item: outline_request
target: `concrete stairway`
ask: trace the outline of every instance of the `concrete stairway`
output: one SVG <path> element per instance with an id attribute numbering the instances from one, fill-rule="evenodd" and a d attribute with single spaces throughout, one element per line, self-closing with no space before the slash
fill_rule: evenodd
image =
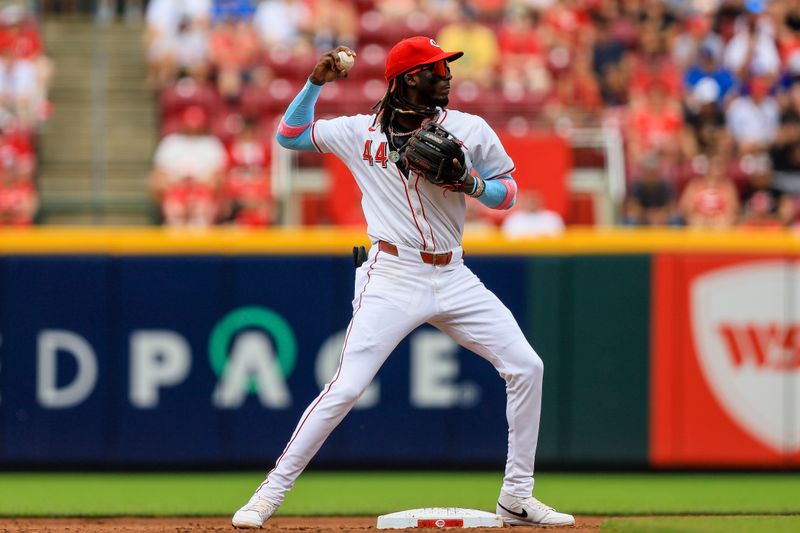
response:
<path id="1" fill-rule="evenodd" d="M 67 19 L 43 21 L 43 31 L 48 53 L 55 63 L 55 73 L 50 96 L 54 106 L 54 115 L 43 129 L 40 141 L 38 184 L 42 203 L 40 222 L 47 224 L 148 224 L 153 222 L 153 207 L 149 197 L 147 181 L 157 134 L 153 92 L 145 86 L 146 71 L 141 41 L 142 26 L 117 22 L 107 26 L 97 26 L 89 19 Z"/>

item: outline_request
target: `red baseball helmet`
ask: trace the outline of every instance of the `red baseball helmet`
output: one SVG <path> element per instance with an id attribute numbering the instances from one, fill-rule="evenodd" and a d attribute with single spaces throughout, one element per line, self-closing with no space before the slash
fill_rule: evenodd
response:
<path id="1" fill-rule="evenodd" d="M 441 49 L 434 39 L 424 36 L 415 36 L 403 40 L 396 44 L 388 53 L 385 68 L 385 76 L 388 82 L 417 66 L 432 64 L 442 61 L 454 61 L 463 55 L 463 51 L 447 52 Z"/>

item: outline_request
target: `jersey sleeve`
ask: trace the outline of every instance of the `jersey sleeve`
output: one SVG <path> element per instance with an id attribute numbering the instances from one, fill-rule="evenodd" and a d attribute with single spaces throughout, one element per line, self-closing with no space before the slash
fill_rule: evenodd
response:
<path id="1" fill-rule="evenodd" d="M 344 116 L 331 119 L 323 119 L 314 121 L 311 128 L 311 138 L 314 145 L 317 150 L 322 153 L 331 153 L 342 158 L 344 154 L 352 152 L 353 138 L 355 131 L 355 116 Z"/>
<path id="2" fill-rule="evenodd" d="M 472 149 L 471 157 L 473 166 L 479 176 L 485 180 L 491 180 L 511 173 L 515 170 L 515 166 L 512 160 L 505 150 L 501 143 L 499 138 L 492 128 L 482 118 L 478 118 L 479 122 L 477 130 L 478 141 Z"/>

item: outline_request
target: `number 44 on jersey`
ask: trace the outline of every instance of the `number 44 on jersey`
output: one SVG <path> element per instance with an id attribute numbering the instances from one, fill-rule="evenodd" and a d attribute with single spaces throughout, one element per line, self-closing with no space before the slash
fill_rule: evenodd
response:
<path id="1" fill-rule="evenodd" d="M 386 168 L 389 160 L 386 141 L 379 142 L 374 154 L 372 153 L 373 143 L 373 139 L 367 139 L 365 142 L 362 157 L 363 160 L 367 162 L 370 166 L 374 166 L 376 164 L 380 164 L 382 168 Z"/>

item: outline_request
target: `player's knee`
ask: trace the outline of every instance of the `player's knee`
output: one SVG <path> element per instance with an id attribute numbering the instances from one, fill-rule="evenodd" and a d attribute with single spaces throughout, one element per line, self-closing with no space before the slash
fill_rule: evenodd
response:
<path id="1" fill-rule="evenodd" d="M 544 364 L 542 359 L 534 351 L 534 356 L 532 364 L 534 368 L 535 375 L 539 378 L 543 377 L 544 371 Z"/>
<path id="2" fill-rule="evenodd" d="M 363 387 L 355 386 L 351 384 L 336 383 L 331 390 L 332 396 L 332 400 L 341 405 L 352 405 L 358 400 L 364 390 Z"/>
<path id="3" fill-rule="evenodd" d="M 543 378 L 544 366 L 542 359 L 533 350 L 529 355 L 522 359 L 519 365 L 517 374 L 521 379 L 535 381 L 539 381 Z"/>

